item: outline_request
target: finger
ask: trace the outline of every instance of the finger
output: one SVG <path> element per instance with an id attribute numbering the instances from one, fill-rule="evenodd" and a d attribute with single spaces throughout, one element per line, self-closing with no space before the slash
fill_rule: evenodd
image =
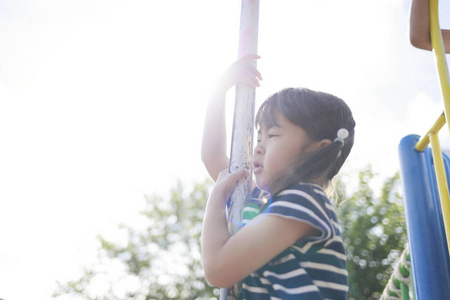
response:
<path id="1" fill-rule="evenodd" d="M 259 80 L 263 80 L 261 73 L 260 73 L 256 68 L 254 73 Z"/>
<path id="2" fill-rule="evenodd" d="M 260 80 L 262 80 L 263 79 L 261 74 L 256 67 L 257 66 L 247 63 L 242 63 L 234 66 L 235 68 L 239 68 L 247 70 L 253 74 L 256 77 Z"/>
<path id="3" fill-rule="evenodd" d="M 256 77 L 261 77 L 261 73 L 258 70 L 256 66 L 248 63 L 244 63 L 246 64 L 240 64 L 234 67 L 237 68 L 244 69 L 249 71 L 253 73 Z"/>
<path id="4" fill-rule="evenodd" d="M 252 65 L 256 66 L 256 60 L 260 58 L 260 56 L 253 54 L 248 54 L 250 55 L 245 55 L 238 59 L 238 61 L 237 59 L 233 65 L 241 66 L 244 65 Z"/>
<path id="5" fill-rule="evenodd" d="M 249 61 L 256 60 L 262 58 L 259 55 L 255 54 L 247 54 L 242 56 L 237 60 L 240 61 Z"/>
<path id="6" fill-rule="evenodd" d="M 245 84 L 251 87 L 259 87 L 260 85 L 260 83 L 257 77 L 256 77 L 254 73 L 248 70 L 243 70 L 241 74 L 240 82 Z"/>
<path id="7" fill-rule="evenodd" d="M 263 79 L 261 73 L 254 67 L 252 66 L 247 69 L 254 75 L 252 76 L 254 76 L 260 80 L 262 80 Z"/>
<path id="8" fill-rule="evenodd" d="M 237 181 L 238 181 L 249 176 L 250 175 L 250 171 L 247 169 L 241 169 L 231 173 L 230 176 L 230 180 Z"/>
<path id="9" fill-rule="evenodd" d="M 218 178 L 216 182 L 216 185 L 220 184 L 225 186 L 231 191 L 238 181 L 249 176 L 250 175 L 250 171 L 246 169 L 241 169 L 230 173 L 230 171 L 228 170 L 224 170 L 220 172 Z"/>
<path id="10" fill-rule="evenodd" d="M 247 86 L 251 88 L 255 88 L 260 87 L 260 86 L 259 82 L 251 80 L 252 79 L 244 79 L 239 82 L 239 83 Z"/>

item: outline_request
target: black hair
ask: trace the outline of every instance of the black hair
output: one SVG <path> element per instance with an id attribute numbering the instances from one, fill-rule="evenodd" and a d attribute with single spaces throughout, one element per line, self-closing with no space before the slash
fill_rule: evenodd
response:
<path id="1" fill-rule="evenodd" d="M 330 140 L 331 144 L 313 152 L 309 152 L 296 158 L 288 168 L 275 176 L 269 184 L 269 189 L 273 196 L 292 184 L 300 182 L 311 182 L 323 176 L 327 185 L 339 171 L 349 154 L 354 143 L 355 123 L 350 108 L 342 99 L 330 94 L 303 88 L 287 88 L 272 95 L 261 105 L 256 116 L 256 126 L 269 128 L 276 125 L 276 112 L 280 113 L 292 123 L 304 129 L 310 138 L 315 141 L 320 141 L 326 139 Z M 336 141 L 337 133 L 340 128 L 346 128 L 349 134 L 343 143 Z"/>

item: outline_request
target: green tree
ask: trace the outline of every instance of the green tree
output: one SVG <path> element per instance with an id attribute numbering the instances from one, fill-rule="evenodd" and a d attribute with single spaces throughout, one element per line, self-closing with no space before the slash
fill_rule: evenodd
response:
<path id="1" fill-rule="evenodd" d="M 184 186 L 179 182 L 165 197 L 158 195 L 146 196 L 146 208 L 141 212 L 142 226 L 121 226 L 117 232 L 117 236 L 123 236 L 118 240 L 109 240 L 98 236 L 99 246 L 98 262 L 92 266 L 83 270 L 84 274 L 78 279 L 59 285 L 55 296 L 68 294 L 77 295 L 82 299 L 92 300 L 153 299 L 217 299 L 219 290 L 208 285 L 204 278 L 200 255 L 200 242 L 201 226 L 205 205 L 211 185 L 211 180 L 194 185 L 192 190 L 187 192 Z M 400 255 L 406 241 L 403 210 L 399 189 L 398 174 L 384 182 L 380 195 L 376 197 L 370 185 L 375 176 L 369 168 L 359 173 L 359 184 L 355 192 L 340 204 L 337 210 L 343 233 L 343 239 L 347 251 L 350 289 L 349 299 L 378 299 L 392 271 L 392 266 Z M 345 187 L 341 181 L 336 190 L 344 195 Z"/>
<path id="2" fill-rule="evenodd" d="M 399 192 L 400 191 L 399 174 L 385 180 L 378 197 L 370 186 L 375 176 L 369 167 L 359 173 L 359 185 L 357 191 L 340 205 L 337 211 L 341 226 L 344 243 L 346 250 L 349 275 L 349 299 L 379 299 L 382 292 L 393 270 L 393 266 L 401 254 L 407 241 L 405 222 L 402 199 Z"/>
<path id="3" fill-rule="evenodd" d="M 120 226 L 117 236 L 126 236 L 120 241 L 110 241 L 102 237 L 98 237 L 100 248 L 98 256 L 98 262 L 89 268 L 85 268 L 81 278 L 63 284 L 59 283 L 54 296 L 58 296 L 66 294 L 78 295 L 82 299 L 94 300 L 137 299 L 211 299 L 219 293 L 218 289 L 210 286 L 205 280 L 201 264 L 200 249 L 201 226 L 205 206 L 211 184 L 210 180 L 199 184 L 195 184 L 193 190 L 187 193 L 180 181 L 172 190 L 166 198 L 159 195 L 146 196 L 146 207 L 141 213 L 143 224 L 140 228 L 133 228 L 129 226 Z"/>

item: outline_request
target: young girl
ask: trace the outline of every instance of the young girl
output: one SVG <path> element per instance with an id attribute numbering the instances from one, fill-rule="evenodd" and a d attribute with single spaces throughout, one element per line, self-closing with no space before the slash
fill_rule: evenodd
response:
<path id="1" fill-rule="evenodd" d="M 430 32 L 429 4 L 429 0 L 412 0 L 411 10 L 410 15 L 410 42 L 414 47 L 426 50 L 432 50 L 432 46 Z M 450 53 L 450 30 L 443 29 L 441 31 L 444 47 L 446 53 Z"/>
<path id="2" fill-rule="evenodd" d="M 257 187 L 270 195 L 258 214 L 232 237 L 228 231 L 225 207 L 226 202 L 237 181 L 251 175 L 247 169 L 229 173 L 226 150 L 225 113 L 225 91 L 238 82 L 254 87 L 259 86 L 261 76 L 251 62 L 260 57 L 249 55 L 237 61 L 225 73 L 207 110 L 202 148 L 202 159 L 208 171 L 216 183 L 211 192 L 205 212 L 202 237 L 202 257 L 205 274 L 208 282 L 217 287 L 228 287 L 243 280 L 241 299 L 346 299 L 348 288 L 347 281 L 346 258 L 335 212 L 333 207 L 323 190 L 340 169 L 352 148 L 355 124 L 350 110 L 343 100 L 329 94 L 303 89 L 285 89 L 269 97 L 261 106 L 256 117 L 258 133 L 258 142 L 254 150 L 253 171 Z"/>

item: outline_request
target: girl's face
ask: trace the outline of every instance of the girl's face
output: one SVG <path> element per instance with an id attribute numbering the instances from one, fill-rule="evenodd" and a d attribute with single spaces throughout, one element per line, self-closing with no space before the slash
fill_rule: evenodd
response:
<path id="1" fill-rule="evenodd" d="M 293 159 L 299 155 L 319 148 L 319 142 L 314 141 L 309 137 L 304 129 L 292 123 L 280 113 L 276 112 L 275 119 L 277 124 L 270 128 L 266 128 L 262 126 L 258 132 L 258 143 L 254 150 L 253 165 L 253 170 L 258 187 L 264 190 L 268 191 L 268 184 L 275 175 L 287 167 Z"/>

